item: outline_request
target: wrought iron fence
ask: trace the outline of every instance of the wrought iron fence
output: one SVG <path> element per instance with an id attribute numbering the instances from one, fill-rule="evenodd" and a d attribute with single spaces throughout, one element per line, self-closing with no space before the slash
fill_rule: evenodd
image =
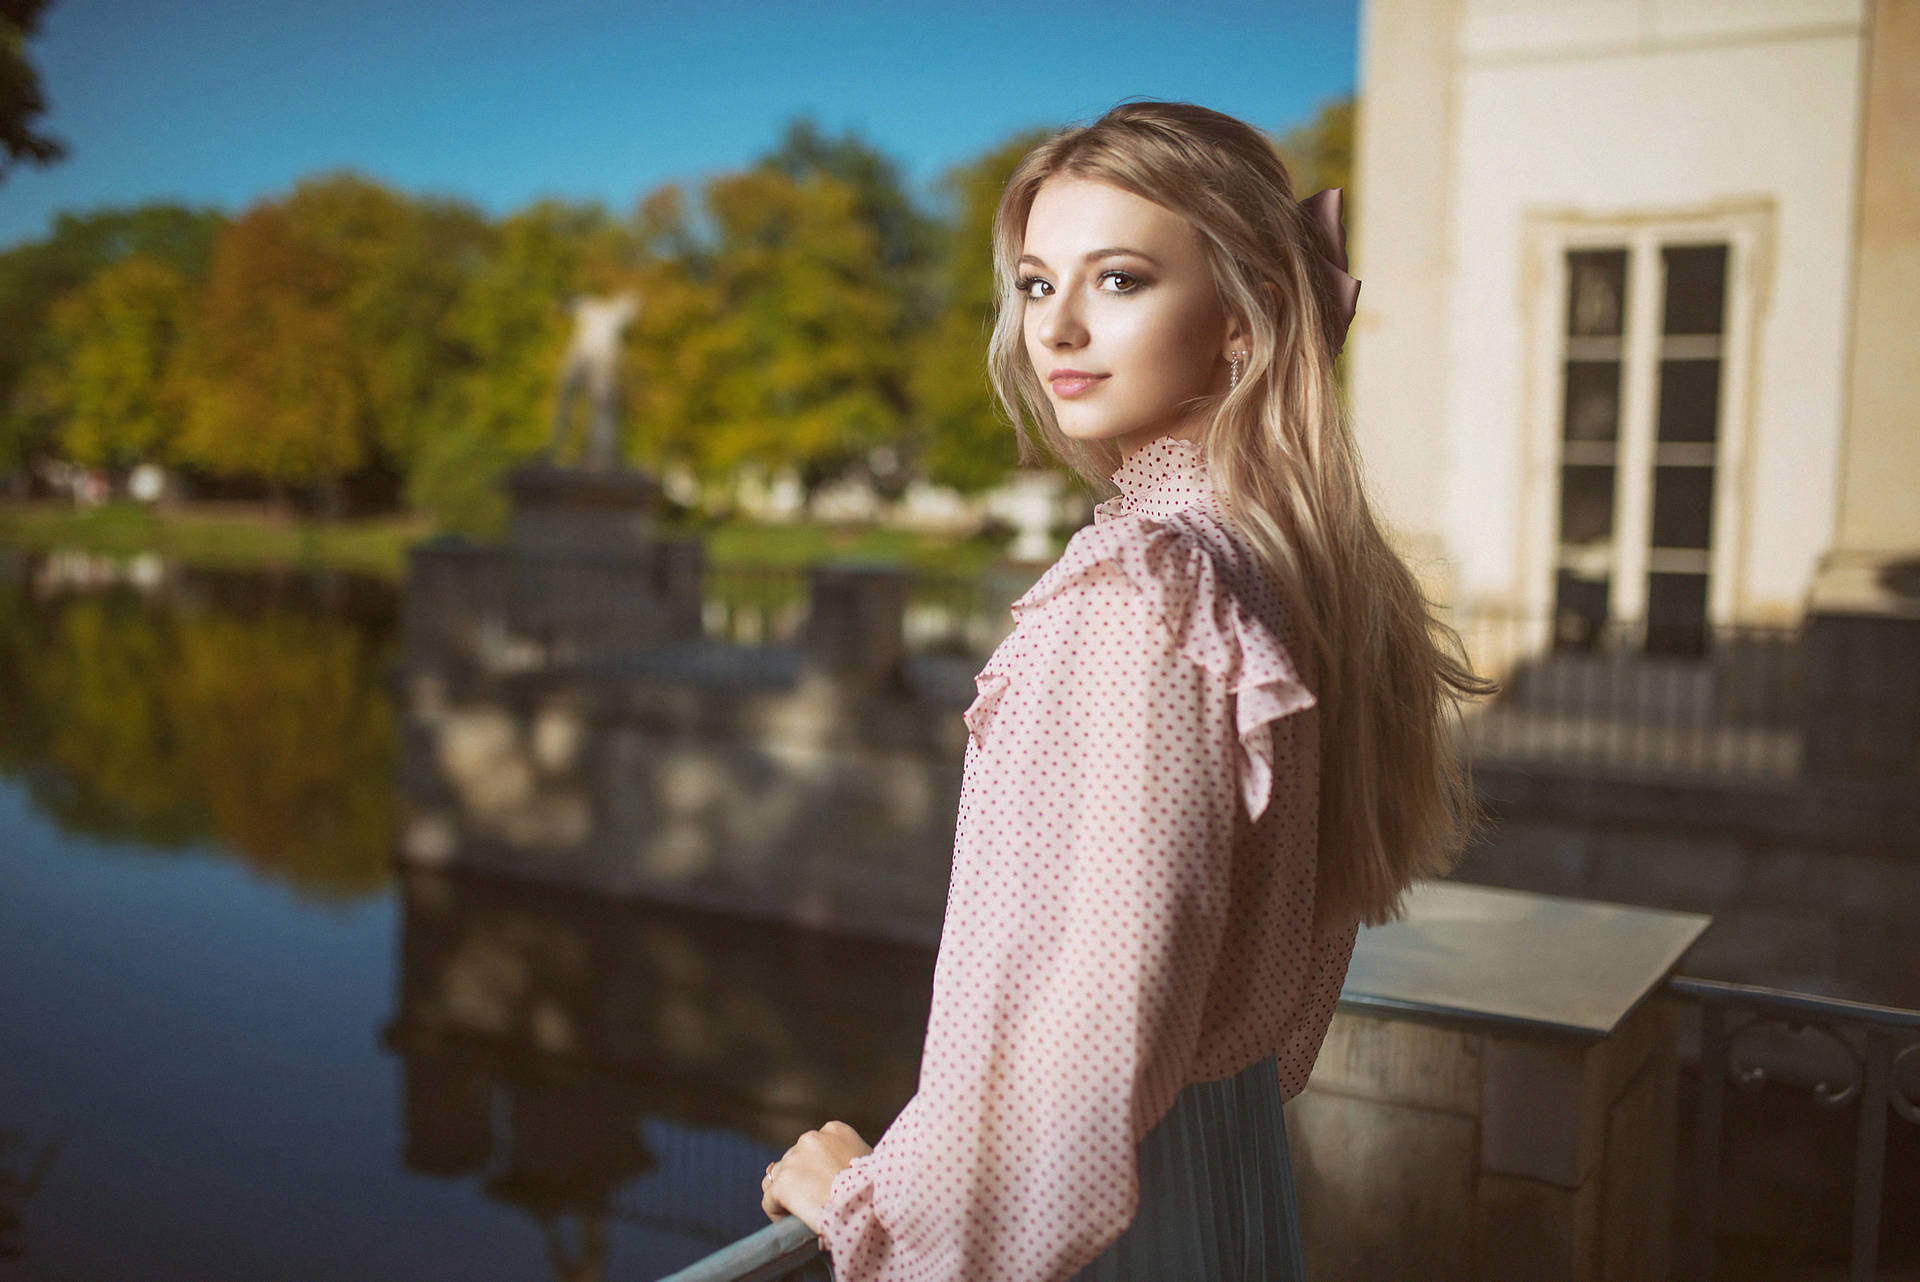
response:
<path id="1" fill-rule="evenodd" d="M 1805 683 L 1800 633 L 1787 627 L 1723 626 L 1698 629 L 1697 645 L 1651 645 L 1644 626 L 1624 622 L 1562 635 L 1548 616 L 1474 610 L 1454 618 L 1476 671 L 1502 682 L 1502 694 L 1467 712 L 1466 743 L 1477 759 L 1526 766 L 1555 766 L 1684 776 L 1790 778 L 1799 772 L 1802 752 Z"/>
<path id="2" fill-rule="evenodd" d="M 1754 1089 L 1772 1080 L 1803 1087 L 1820 1107 L 1858 1109 L 1853 1188 L 1850 1282 L 1867 1282 L 1875 1277 L 1883 1202 L 1888 1113 L 1920 1125 L 1920 1012 L 1732 983 L 1675 976 L 1667 985 L 1669 995 L 1698 1005 L 1701 1019 L 1699 1094 L 1694 1121 L 1692 1188 L 1695 1201 L 1690 1230 L 1679 1244 L 1680 1276 L 1707 1282 L 1713 1276 L 1715 1235 L 1722 1180 L 1722 1149 L 1727 1083 Z M 1765 1066 L 1754 1053 L 1754 1040 L 1769 1032 L 1815 1036 L 1827 1052 L 1823 1057 L 1777 1045 Z"/>
<path id="3" fill-rule="evenodd" d="M 976 576 L 917 572 L 913 575 L 903 618 L 904 641 L 912 652 L 987 656 L 1012 624 L 1006 606 L 1030 584 L 1031 576 L 992 573 Z M 800 639 L 808 610 L 809 590 L 807 567 L 728 566 L 708 567 L 702 585 L 702 607 L 705 635 L 711 640 L 733 644 L 795 645 Z"/>

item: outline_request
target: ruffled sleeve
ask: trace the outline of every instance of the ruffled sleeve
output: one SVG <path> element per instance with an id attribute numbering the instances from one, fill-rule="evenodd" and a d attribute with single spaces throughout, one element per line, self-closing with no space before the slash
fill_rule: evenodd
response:
<path id="1" fill-rule="evenodd" d="M 1137 1145 L 1190 1079 L 1212 976 L 1227 929 L 1240 812 L 1260 813 L 1272 783 L 1272 744 L 1262 751 L 1260 728 L 1313 703 L 1277 640 L 1226 598 L 1202 549 L 1173 527 L 1129 520 L 1082 529 L 1055 567 L 1014 608 L 1019 625 L 967 717 L 977 750 L 970 753 L 919 1090 L 878 1143 L 835 1178 L 819 1229 L 839 1282 L 914 1282 L 1066 1279 L 1099 1255 L 1132 1221 L 1138 1198 Z"/>
<path id="2" fill-rule="evenodd" d="M 1271 723 L 1316 704 L 1279 632 L 1247 608 L 1238 593 L 1231 591 L 1202 539 L 1176 522 L 1137 518 L 1084 527 L 1056 563 L 1011 609 L 1016 621 L 1085 580 L 1118 571 L 1140 595 L 1142 605 L 1170 635 L 1173 648 L 1187 661 L 1217 674 L 1234 696 L 1234 722 L 1240 747 L 1236 773 L 1246 814 L 1257 821 L 1272 797 L 1275 761 Z M 994 710 L 1011 682 L 1012 660 L 1002 656 L 1010 647 L 1004 643 L 975 678 L 978 696 L 963 715 L 973 739 L 982 743 Z"/>

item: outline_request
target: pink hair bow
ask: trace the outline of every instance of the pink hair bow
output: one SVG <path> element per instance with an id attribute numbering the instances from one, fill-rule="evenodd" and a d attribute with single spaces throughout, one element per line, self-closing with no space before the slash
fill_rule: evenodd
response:
<path id="1" fill-rule="evenodd" d="M 1336 309 L 1332 315 L 1333 353 L 1339 354 L 1356 309 L 1361 282 L 1346 271 L 1348 260 L 1342 215 L 1343 205 L 1343 188 L 1323 189 L 1298 204 L 1319 231 L 1324 244 L 1318 254 L 1319 272 Z"/>

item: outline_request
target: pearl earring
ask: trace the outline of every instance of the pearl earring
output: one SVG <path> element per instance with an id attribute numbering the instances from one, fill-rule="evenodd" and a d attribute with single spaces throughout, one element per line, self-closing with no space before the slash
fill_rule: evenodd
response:
<path id="1" fill-rule="evenodd" d="M 1230 390 L 1236 388 L 1240 378 L 1240 364 L 1244 356 L 1243 352 L 1236 351 L 1231 354 L 1230 361 Z"/>

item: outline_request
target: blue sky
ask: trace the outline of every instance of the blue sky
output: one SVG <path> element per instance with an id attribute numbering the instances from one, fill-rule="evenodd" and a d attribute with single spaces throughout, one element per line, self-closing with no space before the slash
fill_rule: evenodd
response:
<path id="1" fill-rule="evenodd" d="M 0 247 L 46 235 L 56 213 L 169 198 L 235 210 L 327 169 L 352 168 L 412 193 L 465 196 L 496 216 L 545 196 L 600 200 L 617 212 L 663 181 L 691 181 L 747 163 L 774 144 L 787 120 L 809 113 L 831 134 L 854 128 L 922 184 L 1022 129 L 1089 118 L 1125 96 L 1192 99 L 1276 130 L 1309 119 L 1320 102 L 1355 89 L 1359 0 L 1240 0 L 1194 8 L 1129 2 L 1053 9 L 1030 3 L 653 3 L 563 0 L 56 0 L 29 49 L 51 102 L 41 127 L 69 144 L 69 158 L 49 168 L 17 167 L 0 187 Z"/>

